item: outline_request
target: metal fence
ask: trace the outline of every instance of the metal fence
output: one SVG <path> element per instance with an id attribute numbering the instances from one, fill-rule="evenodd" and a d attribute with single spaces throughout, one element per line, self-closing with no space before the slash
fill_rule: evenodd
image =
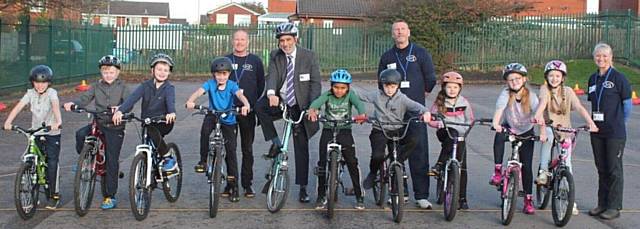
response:
<path id="1" fill-rule="evenodd" d="M 99 74 L 95 63 L 102 55 L 114 54 L 125 62 L 123 71 L 148 73 L 148 61 L 155 53 L 162 52 L 170 54 L 176 62 L 175 72 L 186 75 L 207 73 L 209 62 L 213 57 L 231 53 L 231 34 L 238 28 L 215 25 L 161 25 L 144 27 L 130 26 L 116 28 L 73 24 L 53 21 L 23 22 L 15 24 L 5 24 L 0 21 L 0 90 L 13 89 L 22 89 L 28 86 L 27 75 L 30 68 L 37 64 L 47 64 L 53 67 L 57 81 L 65 81 Z M 616 58 L 640 67 L 640 20 L 629 12 L 623 14 L 577 15 L 496 18 L 472 25 L 441 25 L 446 35 L 438 50 L 430 50 L 438 57 L 447 57 L 453 66 L 467 70 L 491 70 L 508 62 L 515 61 L 531 64 L 541 64 L 553 58 L 572 59 L 590 58 L 593 46 L 601 40 L 612 45 Z M 333 28 L 301 27 L 299 44 L 315 51 L 319 58 L 322 72 L 328 72 L 336 68 L 346 68 L 352 71 L 375 71 L 381 54 L 393 45 L 389 26 L 372 26 Z M 274 36 L 273 27 L 255 27 L 241 27 L 250 33 L 250 52 L 259 55 L 268 66 L 268 52 L 278 46 Z"/>

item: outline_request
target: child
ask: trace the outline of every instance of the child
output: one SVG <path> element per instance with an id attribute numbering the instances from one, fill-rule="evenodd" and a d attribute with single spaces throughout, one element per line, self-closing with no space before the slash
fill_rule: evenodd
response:
<path id="1" fill-rule="evenodd" d="M 116 57 L 111 55 L 106 55 L 99 60 L 98 65 L 101 75 L 101 80 L 91 85 L 90 89 L 73 102 L 68 102 L 64 104 L 64 109 L 69 112 L 72 106 L 76 105 L 80 107 L 85 107 L 91 103 L 91 101 L 95 101 L 95 109 L 99 112 L 111 112 L 117 108 L 131 92 L 124 82 L 118 78 L 120 72 L 121 64 L 120 60 Z M 124 137 L 125 125 L 114 125 L 110 115 L 97 115 L 96 118 L 99 129 L 105 138 L 105 155 L 106 170 L 105 179 L 106 187 L 101 208 L 107 210 L 115 207 L 114 200 L 118 187 L 119 161 L 119 157 Z M 84 146 L 84 138 L 89 135 L 91 130 L 91 123 L 76 132 L 76 149 L 79 154 Z"/>
<path id="2" fill-rule="evenodd" d="M 571 88 L 564 85 L 567 72 L 567 68 L 566 64 L 558 60 L 553 60 L 546 64 L 544 73 L 546 85 L 541 86 L 539 93 L 540 103 L 535 114 L 536 119 L 543 127 L 545 124 L 545 120 L 551 120 L 553 126 L 571 127 L 571 110 L 577 110 L 584 119 L 589 125 L 591 132 L 597 132 L 598 128 L 588 112 L 582 105 L 579 99 Z M 548 166 L 551 155 L 551 150 L 554 143 L 554 136 L 551 127 L 546 127 L 540 134 L 542 143 L 539 169 L 540 168 L 536 183 L 540 185 L 547 184 L 550 174 L 548 170 Z M 568 141 L 569 144 L 576 144 L 571 142 L 572 139 L 561 132 L 559 142 Z M 566 161 L 569 168 L 571 171 L 571 151 Z M 574 203 L 573 210 L 574 215 L 578 214 L 577 204 Z"/>
<path id="3" fill-rule="evenodd" d="M 331 74 L 331 89 L 323 94 L 312 102 L 309 108 L 309 114 L 308 119 L 314 122 L 317 121 L 318 109 L 324 105 L 325 109 L 325 115 L 328 119 L 337 120 L 351 119 L 351 113 L 352 107 L 356 107 L 358 114 L 358 120 L 364 121 L 366 109 L 363 103 L 353 91 L 349 90 L 350 85 L 352 82 L 352 77 L 349 72 L 343 69 L 338 69 Z M 342 146 L 342 155 L 346 162 L 355 192 L 356 198 L 356 203 L 355 208 L 360 210 L 364 209 L 364 199 L 360 185 L 360 173 L 356 156 L 354 140 L 351 131 L 351 125 L 343 125 L 338 127 L 339 132 L 336 138 L 338 143 Z M 325 124 L 322 133 L 319 145 L 318 177 L 318 197 L 316 203 L 316 209 L 321 209 L 325 208 L 327 201 L 325 197 L 326 193 L 327 149 L 327 145 L 333 137 L 332 124 Z"/>
<path id="4" fill-rule="evenodd" d="M 241 115 L 246 116 L 250 109 L 250 104 L 236 82 L 228 80 L 232 69 L 232 63 L 230 59 L 226 57 L 220 57 L 213 60 L 211 66 L 211 72 L 214 78 L 207 81 L 191 95 L 186 103 L 186 107 L 190 109 L 194 108 L 196 99 L 206 93 L 209 95 L 209 108 L 217 110 L 227 110 L 233 108 L 234 101 L 233 94 L 244 104 L 241 110 Z M 216 123 L 220 121 L 223 136 L 225 140 L 227 175 L 228 182 L 223 195 L 229 197 L 230 201 L 234 202 L 238 202 L 239 198 L 237 178 L 238 173 L 237 168 L 237 158 L 236 154 L 237 138 L 236 126 L 237 124 L 235 115 L 231 114 L 218 120 L 214 114 L 209 114 L 205 116 L 201 129 L 200 144 L 200 160 L 195 167 L 196 173 L 203 173 L 205 170 L 207 155 L 209 151 L 209 137 Z"/>
<path id="5" fill-rule="evenodd" d="M 402 80 L 401 74 L 396 69 L 385 69 L 380 74 L 380 81 L 383 85 L 383 89 L 360 97 L 365 102 L 374 104 L 374 112 L 373 117 L 381 122 L 402 122 L 406 112 L 422 113 L 421 117 L 422 121 L 427 122 L 431 120 L 431 115 L 424 106 L 408 98 L 406 95 L 399 91 L 399 87 Z M 370 165 L 370 171 L 363 183 L 364 189 L 370 189 L 373 187 L 375 178 L 381 164 L 385 158 L 385 147 L 392 147 L 392 142 L 386 138 L 384 134 L 380 128 L 384 128 L 387 133 L 392 135 L 396 135 L 403 130 L 403 125 L 388 125 L 380 126 L 374 125 L 369 137 L 372 150 Z M 399 161 L 402 162 L 409 156 L 408 154 L 416 146 L 417 136 L 407 136 L 399 142 L 402 146 L 399 155 Z M 426 205 L 431 203 L 423 203 Z"/>
<path id="6" fill-rule="evenodd" d="M 445 117 L 445 121 L 470 124 L 473 121 L 474 117 L 471 105 L 461 94 L 463 83 L 463 78 L 458 72 L 448 72 L 442 75 L 441 90 L 437 96 L 436 100 L 432 106 L 430 112 L 443 114 Z M 453 147 L 453 140 L 449 137 L 448 132 L 444 128 L 442 121 L 432 121 L 428 123 L 430 126 L 438 129 L 436 134 L 442 145 L 438 160 L 429 173 L 430 176 L 436 176 L 440 169 L 449 157 Z M 459 203 L 459 209 L 469 209 L 466 197 L 467 173 L 467 164 L 465 142 L 458 142 L 456 155 L 461 165 Z M 452 137 L 457 137 L 466 132 L 469 127 L 456 125 L 447 126 Z"/>
<path id="7" fill-rule="evenodd" d="M 114 124 L 119 125 L 122 120 L 123 113 L 130 112 L 137 101 L 141 99 L 143 100 L 141 108 L 141 118 L 149 118 L 163 116 L 167 123 L 157 124 L 153 124 L 148 128 L 147 133 L 157 148 L 158 155 L 164 156 L 163 171 L 170 171 L 175 170 L 177 166 L 175 159 L 167 154 L 168 148 L 163 138 L 166 135 L 172 130 L 176 116 L 175 111 L 175 87 L 167 80 L 173 69 L 174 63 L 170 56 L 162 53 L 158 53 L 152 59 L 150 65 L 153 78 L 140 84 L 126 100 L 116 110 L 112 119 Z"/>
<path id="8" fill-rule="evenodd" d="M 534 128 L 533 116 L 538 104 L 538 100 L 535 94 L 526 87 L 527 75 L 527 70 L 522 64 L 516 63 L 512 63 L 505 66 L 502 75 L 507 84 L 508 88 L 502 91 L 496 103 L 496 110 L 493 117 L 493 127 L 496 131 L 494 142 L 494 154 L 495 170 L 490 182 L 493 185 L 499 185 L 502 179 L 501 174 L 501 169 L 503 160 L 504 146 L 507 136 L 503 131 L 502 125 L 509 126 L 510 131 L 519 136 L 529 136 L 534 135 L 533 126 Z M 522 164 L 522 178 L 523 190 L 526 194 L 523 212 L 526 214 L 535 214 L 535 209 L 532 204 L 532 186 L 533 182 L 532 167 L 532 162 L 534 142 L 531 140 L 525 140 L 522 145 L 519 153 Z"/>
<path id="9" fill-rule="evenodd" d="M 47 196 L 48 202 L 46 208 L 53 209 L 59 207 L 60 199 L 59 189 L 57 184 L 58 178 L 58 166 L 60 147 L 60 141 L 61 137 L 59 127 L 61 123 L 61 118 L 59 101 L 56 90 L 50 87 L 52 81 L 53 73 L 52 69 L 45 65 L 37 65 L 30 70 L 29 80 L 32 85 L 32 89 L 28 89 L 26 93 L 12 110 L 4 124 L 4 130 L 11 130 L 13 121 L 26 105 L 30 105 L 30 110 L 32 114 L 31 124 L 31 128 L 40 128 L 44 122 L 46 126 L 51 126 L 51 130 L 47 132 L 42 131 L 35 134 L 38 136 L 42 136 L 46 139 L 43 146 L 40 141 L 36 141 L 40 148 L 44 147 L 47 160 L 47 171 L 46 176 L 49 184 Z"/>

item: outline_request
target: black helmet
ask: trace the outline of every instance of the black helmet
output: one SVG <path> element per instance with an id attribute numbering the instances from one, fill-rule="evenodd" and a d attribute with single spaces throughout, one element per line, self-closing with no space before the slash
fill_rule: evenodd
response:
<path id="1" fill-rule="evenodd" d="M 151 69 L 152 67 L 153 69 L 158 62 L 163 62 L 169 65 L 170 69 L 170 71 L 172 71 L 174 64 L 173 60 L 172 59 L 169 55 L 163 53 L 159 53 L 155 55 L 154 55 L 151 60 L 150 65 Z"/>
<path id="2" fill-rule="evenodd" d="M 290 35 L 294 37 L 297 37 L 298 29 L 296 25 L 295 27 L 295 24 L 288 22 L 284 23 L 282 23 L 277 26 L 275 31 L 276 33 L 276 39 L 279 39 L 281 36 L 286 35 Z"/>
<path id="3" fill-rule="evenodd" d="M 223 71 L 229 71 L 229 73 L 232 69 L 232 61 L 227 57 L 217 57 L 219 58 L 215 58 L 211 63 L 211 73 Z"/>
<path id="4" fill-rule="evenodd" d="M 116 57 L 112 55 L 106 55 L 101 58 L 98 63 L 99 63 L 98 66 L 99 68 L 103 66 L 113 66 L 119 69 L 121 69 L 121 64 L 120 60 Z"/>
<path id="5" fill-rule="evenodd" d="M 29 79 L 31 82 L 51 82 L 53 77 L 53 72 L 51 68 L 45 65 L 38 65 L 34 67 L 33 67 L 30 72 Z"/>
<path id="6" fill-rule="evenodd" d="M 380 74 L 380 82 L 383 84 L 401 84 L 399 83 L 403 80 L 402 79 L 401 73 L 394 69 L 384 69 Z"/>

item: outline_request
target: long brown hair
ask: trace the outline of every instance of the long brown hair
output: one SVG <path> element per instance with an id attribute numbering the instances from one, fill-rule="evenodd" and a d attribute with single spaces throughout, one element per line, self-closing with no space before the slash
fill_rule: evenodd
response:
<path id="1" fill-rule="evenodd" d="M 553 96 L 553 89 L 547 79 L 546 82 L 546 86 L 548 90 L 547 101 L 547 111 L 550 113 L 554 113 L 560 115 L 564 115 L 568 113 L 570 108 L 569 103 L 566 98 L 564 84 L 564 78 L 563 81 L 558 85 L 559 89 L 559 95 Z M 547 76 L 545 73 L 545 80 Z M 560 99 L 560 101 L 557 100 Z"/>
<path id="2" fill-rule="evenodd" d="M 446 113 L 447 111 L 446 104 L 445 106 L 445 101 L 447 97 L 446 92 L 446 87 L 447 83 L 442 83 L 441 85 L 441 89 L 437 95 L 436 99 L 434 103 L 437 107 L 438 112 L 442 114 Z M 462 86 L 460 86 L 460 90 L 457 97 L 459 97 L 461 93 L 462 89 Z"/>
<path id="3" fill-rule="evenodd" d="M 521 98 L 520 102 L 524 112 L 527 113 L 531 113 L 531 109 L 530 104 L 531 103 L 530 98 L 530 93 L 529 89 L 526 86 L 526 82 L 524 82 L 521 91 Z M 513 105 L 514 101 L 516 100 L 516 96 L 517 92 L 515 92 L 509 89 L 509 103 L 508 101 L 509 106 Z"/>

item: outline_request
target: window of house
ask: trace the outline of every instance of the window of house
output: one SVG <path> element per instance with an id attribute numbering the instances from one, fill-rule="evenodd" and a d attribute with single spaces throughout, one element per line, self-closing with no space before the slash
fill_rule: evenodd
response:
<path id="1" fill-rule="evenodd" d="M 235 14 L 234 17 L 234 25 L 236 26 L 240 25 L 241 26 L 247 26 L 251 24 L 251 17 L 250 15 L 242 14 Z"/>
<path id="2" fill-rule="evenodd" d="M 333 28 L 333 20 L 323 20 L 323 28 Z"/>
<path id="3" fill-rule="evenodd" d="M 130 18 L 130 24 L 128 25 L 137 26 L 142 25 L 142 18 L 138 17 L 132 17 L 134 18 Z"/>
<path id="4" fill-rule="evenodd" d="M 101 16 L 100 19 L 100 24 L 103 25 L 109 25 L 109 21 L 110 17 L 105 16 Z"/>
<path id="5" fill-rule="evenodd" d="M 216 24 L 228 24 L 228 14 L 216 14 Z"/>
<path id="6" fill-rule="evenodd" d="M 159 25 L 160 23 L 160 22 L 159 18 L 151 17 L 149 18 L 148 19 L 148 25 Z"/>

